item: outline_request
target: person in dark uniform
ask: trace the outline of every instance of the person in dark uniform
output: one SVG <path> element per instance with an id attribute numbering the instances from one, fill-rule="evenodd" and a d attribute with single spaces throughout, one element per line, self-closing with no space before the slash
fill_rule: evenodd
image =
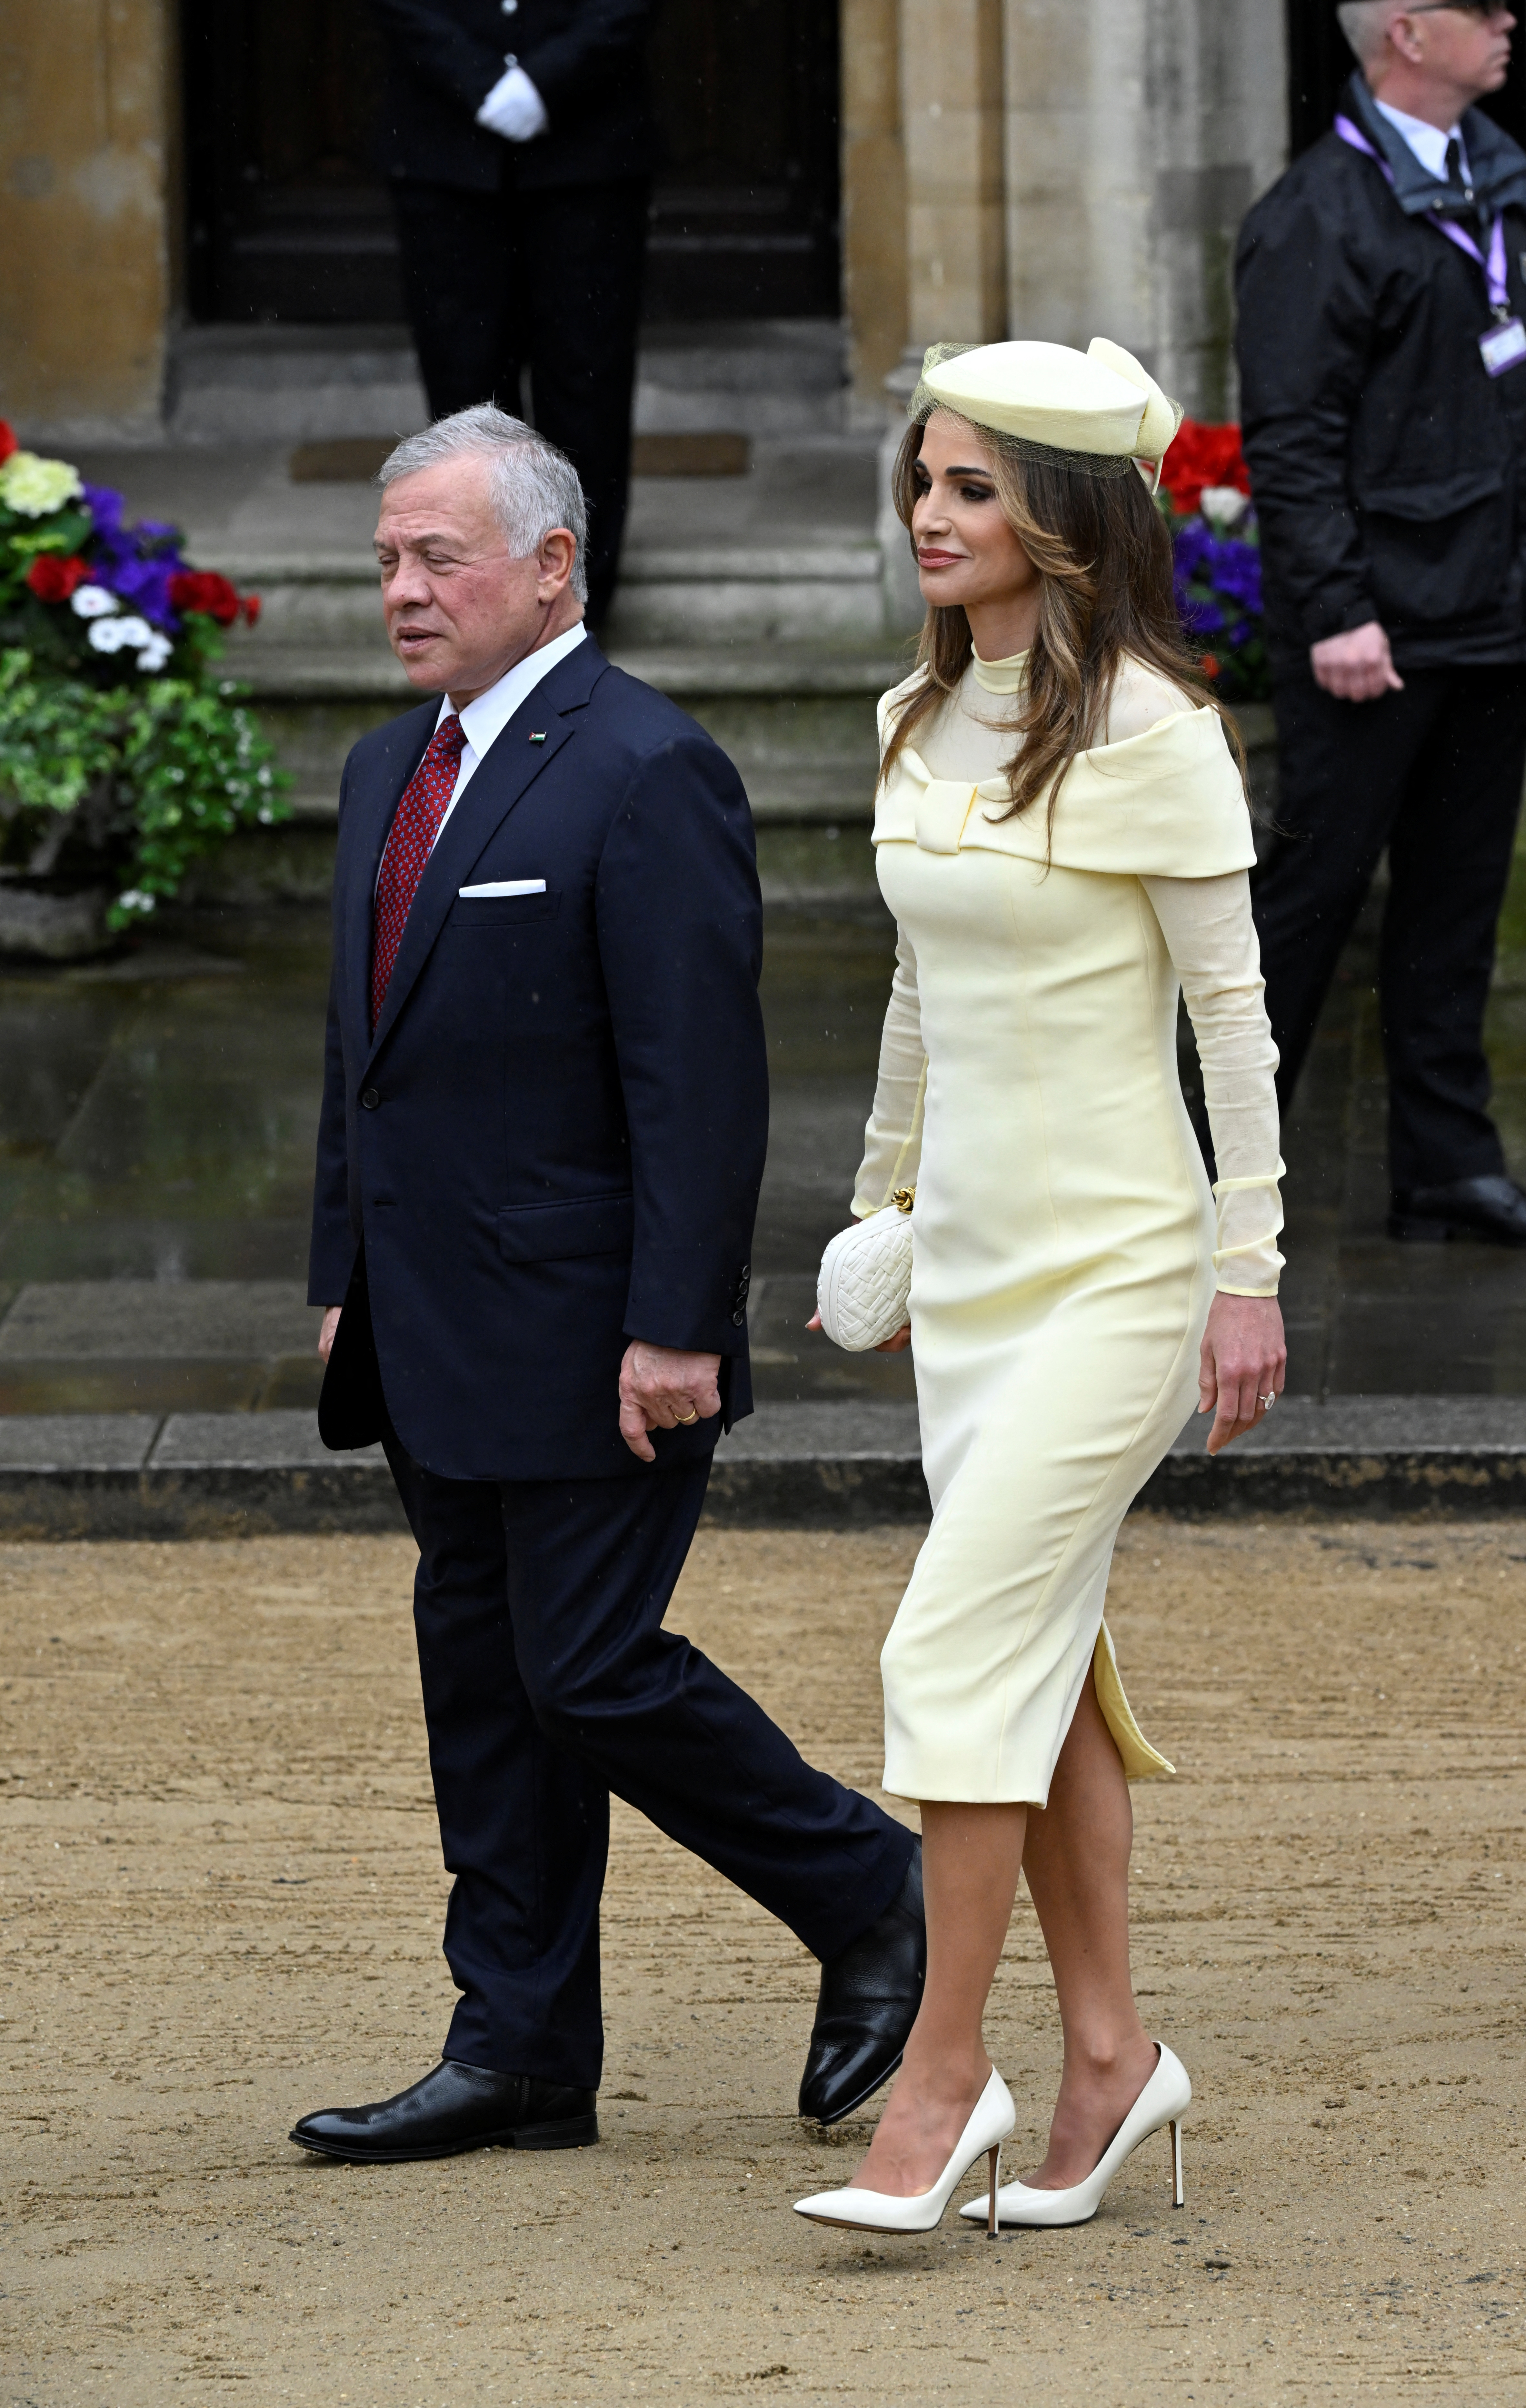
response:
<path id="1" fill-rule="evenodd" d="M 1236 261 L 1245 447 L 1260 529 L 1282 782 L 1276 832 L 1254 900 L 1285 1114 L 1340 954 L 1386 847 L 1391 874 L 1380 950 L 1381 1011 L 1389 1085 L 1390 1235 L 1422 1241 L 1463 1235 L 1526 1246 L 1526 1196 L 1509 1175 L 1492 1118 L 1481 1031 L 1526 763 L 1526 153 L 1473 104 L 1505 82 L 1514 15 L 1483 0 L 1404 7 L 1394 0 L 1350 0 L 1337 13 L 1359 61 L 1332 131 L 1297 161 L 1245 218 Z"/>
<path id="2" fill-rule="evenodd" d="M 389 50 L 380 162 L 391 184 L 399 233 L 406 297 L 432 419 L 492 399 L 512 413 L 520 408 L 520 368 L 528 366 L 536 426 L 575 464 L 590 508 L 589 620 L 604 620 L 614 588 L 628 489 L 631 405 L 649 187 L 655 143 L 644 52 L 655 0 L 373 0 Z"/>

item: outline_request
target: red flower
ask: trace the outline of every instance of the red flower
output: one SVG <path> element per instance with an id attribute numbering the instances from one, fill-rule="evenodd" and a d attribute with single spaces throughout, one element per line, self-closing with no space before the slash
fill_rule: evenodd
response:
<path id="1" fill-rule="evenodd" d="M 0 418 L 0 465 L 20 448 L 18 440 L 10 424 Z"/>
<path id="2" fill-rule="evenodd" d="M 169 598 L 172 609 L 182 613 L 207 615 L 222 627 L 231 626 L 239 615 L 240 604 L 236 589 L 228 580 L 214 572 L 182 571 L 173 576 L 169 582 Z"/>
<path id="3" fill-rule="evenodd" d="M 43 553 L 36 556 L 26 573 L 25 582 L 36 596 L 46 603 L 65 602 L 89 575 L 87 564 L 78 555 L 64 556 Z"/>
<path id="4" fill-rule="evenodd" d="M 1178 513 L 1188 514 L 1199 509 L 1203 487 L 1229 487 L 1249 494 L 1250 482 L 1237 424 L 1216 425 L 1186 419 L 1163 463 L 1162 480 Z"/>
<path id="5" fill-rule="evenodd" d="M 1205 652 L 1202 657 L 1201 665 L 1204 673 L 1211 681 L 1216 679 L 1220 673 L 1221 665 L 1216 655 Z"/>
<path id="6" fill-rule="evenodd" d="M 262 600 L 258 595 L 252 594 L 243 597 L 241 608 L 246 624 L 252 627 L 257 623 L 262 609 Z"/>

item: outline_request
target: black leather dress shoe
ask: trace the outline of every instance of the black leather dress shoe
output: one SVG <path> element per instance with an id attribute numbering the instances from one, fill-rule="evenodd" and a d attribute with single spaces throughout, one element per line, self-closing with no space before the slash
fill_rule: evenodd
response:
<path id="1" fill-rule="evenodd" d="M 387 2163 L 435 2158 L 489 2146 L 546 2150 L 591 2145 L 598 2140 L 595 2093 L 520 2074 L 497 2072 L 444 2059 L 417 2083 L 390 2100 L 353 2108 L 322 2111 L 300 2119 L 288 2137 L 313 2152 L 352 2162 Z"/>
<path id="2" fill-rule="evenodd" d="M 854 1943 L 823 1963 L 816 2016 L 799 2093 L 799 2114 L 829 2126 L 855 2113 L 897 2070 L 923 1996 L 927 1954 L 923 1900 L 921 1842 L 917 1841 L 904 1883 L 893 1902 Z"/>
<path id="3" fill-rule="evenodd" d="M 1387 1227 L 1391 1238 L 1413 1242 L 1439 1242 L 1461 1237 L 1505 1246 L 1526 1247 L 1526 1192 L 1504 1174 L 1467 1179 L 1395 1195 Z"/>

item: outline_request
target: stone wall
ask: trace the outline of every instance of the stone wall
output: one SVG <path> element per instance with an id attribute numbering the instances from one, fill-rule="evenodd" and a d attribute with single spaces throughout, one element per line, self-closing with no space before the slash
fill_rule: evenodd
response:
<path id="1" fill-rule="evenodd" d="M 1233 414 L 1231 260 L 1239 220 L 1287 162 L 1288 108 L 1282 13 L 1266 0 L 1006 0 L 1006 244 L 1011 332 L 1080 345 L 1105 332 L 1141 354 L 1164 386 L 1205 418 Z"/>
<path id="2" fill-rule="evenodd" d="M 872 17 L 878 110 L 872 147 L 850 115 L 843 166 L 850 238 L 847 297 L 858 395 L 867 402 L 901 319 L 881 295 L 903 291 L 908 354 L 937 337 L 977 341 L 1009 335 L 1084 345 L 1102 331 L 1136 351 L 1192 411 L 1215 418 L 1233 414 L 1231 267 L 1238 222 L 1286 161 L 1287 114 L 1283 10 L 1271 0 L 899 0 L 899 140 L 885 53 L 891 0 L 843 0 L 843 45 L 850 90 L 866 23 Z M 876 276 L 855 276 L 854 225 L 871 225 Z"/>
<path id="3" fill-rule="evenodd" d="M 160 425 L 166 337 L 171 308 L 176 69 L 173 11 L 168 0 L 5 0 L 0 12 L 0 410 L 28 441 L 151 439 Z"/>
<path id="4" fill-rule="evenodd" d="M 856 394 L 876 406 L 881 398 L 884 377 L 899 361 L 907 340 L 908 317 L 905 176 L 900 63 L 900 0 L 842 0 L 841 16 L 843 308 L 851 337 L 850 366 Z"/>

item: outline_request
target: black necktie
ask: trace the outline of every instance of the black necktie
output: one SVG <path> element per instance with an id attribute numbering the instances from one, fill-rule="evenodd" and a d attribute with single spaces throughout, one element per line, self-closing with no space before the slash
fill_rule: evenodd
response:
<path id="1" fill-rule="evenodd" d="M 1448 138 L 1446 154 L 1446 179 L 1453 197 L 1446 213 L 1453 218 L 1474 210 L 1474 196 L 1472 184 L 1463 175 L 1461 147 L 1458 136 Z"/>

